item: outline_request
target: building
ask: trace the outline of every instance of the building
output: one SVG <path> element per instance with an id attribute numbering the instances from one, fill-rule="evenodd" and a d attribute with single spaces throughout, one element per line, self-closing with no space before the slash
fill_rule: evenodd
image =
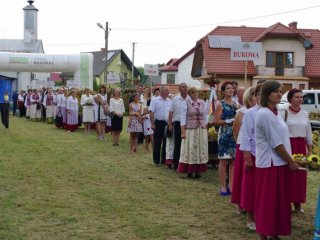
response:
<path id="1" fill-rule="evenodd" d="M 30 53 L 44 53 L 42 41 L 38 39 L 38 19 L 37 14 L 39 10 L 32 4 L 35 1 L 29 0 L 27 6 L 23 8 L 24 14 L 24 38 L 20 40 L 21 39 L 0 39 L 0 52 Z M 49 73 L 23 72 L 11 72 L 0 72 L 0 80 L 1 84 L 0 89 L 4 89 L 10 92 L 13 90 L 19 90 L 23 89 L 26 90 L 30 88 L 39 88 L 46 85 L 50 78 Z"/>
<path id="2" fill-rule="evenodd" d="M 261 79 L 274 80 L 281 82 L 286 90 L 294 87 L 302 89 L 315 88 L 320 88 L 320 50 L 320 31 L 317 29 L 297 29 L 297 22 L 293 22 L 286 26 L 281 23 L 277 23 L 266 28 L 261 28 L 241 26 L 239 27 L 219 26 L 199 40 L 196 44 L 195 49 L 195 54 L 192 66 L 192 76 L 196 78 L 211 76 L 221 81 L 230 80 L 238 81 L 240 85 L 244 85 L 245 62 L 241 61 L 233 61 L 230 59 L 231 51 L 231 45 L 233 41 L 248 42 L 262 42 L 262 51 L 260 61 L 256 62 L 250 61 L 247 62 L 247 76 L 249 85 L 255 85 L 257 81 Z"/>
<path id="3" fill-rule="evenodd" d="M 108 73 L 108 83 L 112 84 L 115 83 L 122 83 L 123 85 L 130 86 L 132 85 L 132 62 L 128 57 L 123 50 L 119 49 L 120 50 L 108 50 L 107 58 L 108 65 L 107 69 Z M 104 49 L 101 49 L 101 51 L 88 52 L 92 54 L 94 58 L 93 63 L 93 76 L 95 84 L 98 85 L 105 82 L 105 78 L 106 58 Z M 64 81 L 68 79 L 73 78 L 73 73 L 64 72 L 60 75 Z M 133 79 L 135 80 L 141 78 L 139 71 L 134 67 Z"/>
<path id="4" fill-rule="evenodd" d="M 199 89 L 203 87 L 202 83 L 191 76 L 191 71 L 193 62 L 194 54 L 194 49 L 196 48 L 193 48 L 190 50 L 180 58 L 178 59 L 173 58 L 164 66 L 158 69 L 161 75 L 161 84 L 165 84 L 168 85 L 171 92 L 175 92 L 178 88 L 177 86 L 181 83 L 185 83 L 189 86 L 193 86 Z"/>

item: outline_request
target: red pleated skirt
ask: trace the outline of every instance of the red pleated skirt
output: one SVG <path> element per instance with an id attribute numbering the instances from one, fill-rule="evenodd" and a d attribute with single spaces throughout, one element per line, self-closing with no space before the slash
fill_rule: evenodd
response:
<path id="1" fill-rule="evenodd" d="M 256 231 L 259 234 L 271 236 L 285 236 L 291 234 L 291 208 L 289 195 L 290 191 L 289 188 L 290 184 L 288 179 L 289 171 L 288 165 L 275 167 L 275 166 L 267 168 L 256 168 L 256 185 L 255 204 L 254 211 L 255 215 Z"/>
<path id="2" fill-rule="evenodd" d="M 242 182 L 241 198 L 240 207 L 244 209 L 249 212 L 254 212 L 255 196 L 255 180 L 256 182 L 255 175 L 255 168 L 256 170 L 255 163 L 255 158 L 256 157 L 251 154 L 251 158 L 253 162 L 254 167 L 250 169 L 244 169 L 244 172 Z"/>
<path id="3" fill-rule="evenodd" d="M 307 148 L 306 139 L 304 138 L 290 138 L 290 141 L 292 150 L 292 154 L 301 154 L 306 155 L 307 153 Z"/>
<path id="4" fill-rule="evenodd" d="M 306 201 L 307 179 L 307 171 L 290 171 L 289 177 L 290 181 L 290 202 L 293 203 L 305 203 Z M 290 138 L 290 141 L 292 150 L 292 154 L 301 154 L 305 155 L 307 154 L 306 147 L 307 147 L 305 138 Z"/>
<path id="5" fill-rule="evenodd" d="M 237 204 L 240 205 L 241 200 L 242 182 L 244 169 L 244 165 L 243 152 L 239 149 L 240 145 L 238 144 L 237 143 L 236 150 L 235 160 L 234 167 L 234 173 L 233 177 L 232 188 L 231 203 Z"/>

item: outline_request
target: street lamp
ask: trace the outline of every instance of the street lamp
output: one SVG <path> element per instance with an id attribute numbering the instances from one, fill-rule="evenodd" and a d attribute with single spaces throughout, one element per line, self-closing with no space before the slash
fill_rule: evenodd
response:
<path id="1" fill-rule="evenodd" d="M 105 58 L 101 60 L 103 61 L 104 59 L 105 63 L 105 85 L 107 82 L 107 76 L 108 70 L 107 72 L 108 64 L 108 34 L 109 30 L 112 30 L 108 28 L 108 22 L 106 22 L 106 24 L 105 29 L 101 23 L 97 23 L 97 26 L 105 31 Z"/>

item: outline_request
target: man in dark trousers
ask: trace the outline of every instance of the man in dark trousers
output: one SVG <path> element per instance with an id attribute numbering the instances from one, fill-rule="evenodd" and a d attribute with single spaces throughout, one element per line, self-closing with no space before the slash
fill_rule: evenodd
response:
<path id="1" fill-rule="evenodd" d="M 171 104 L 171 99 L 168 98 L 169 90 L 167 86 L 161 86 L 160 91 L 160 96 L 152 99 L 149 107 L 150 115 L 151 127 L 154 131 L 154 140 L 153 157 L 153 161 L 156 166 L 159 166 L 160 164 L 165 162 L 166 154 L 166 147 L 165 128 L 167 124 L 168 117 Z M 161 159 L 159 158 L 161 154 Z"/>
<path id="2" fill-rule="evenodd" d="M 1 117 L 1 121 L 3 125 L 7 128 L 9 128 L 9 116 L 10 102 L 7 90 L 4 95 L 3 99 L 0 100 L 0 105 Z"/>
<path id="3" fill-rule="evenodd" d="M 184 109 L 185 103 L 185 101 L 189 98 L 187 94 L 188 91 L 186 83 L 181 83 L 179 86 L 180 95 L 176 96 L 172 101 L 172 102 L 169 113 L 168 124 L 169 131 L 173 131 L 174 135 L 174 144 L 173 161 L 174 169 L 177 169 L 179 163 L 181 144 L 182 139 L 181 138 L 181 134 L 180 119 Z"/>

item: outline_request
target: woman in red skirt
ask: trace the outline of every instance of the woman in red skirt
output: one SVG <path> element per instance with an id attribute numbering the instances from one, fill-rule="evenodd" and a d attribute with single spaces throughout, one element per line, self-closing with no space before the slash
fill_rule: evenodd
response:
<path id="1" fill-rule="evenodd" d="M 239 215 L 242 210 L 240 207 L 241 194 L 243 174 L 244 168 L 243 153 L 239 148 L 240 144 L 240 140 L 242 137 L 243 126 L 242 125 L 244 112 L 255 105 L 257 101 L 254 95 L 255 87 L 250 87 L 244 92 L 243 99 L 244 106 L 240 108 L 237 112 L 233 126 L 233 136 L 236 141 L 236 150 L 234 172 L 232 186 L 231 203 L 236 204 L 236 210 Z"/>
<path id="2" fill-rule="evenodd" d="M 255 203 L 254 207 L 255 215 L 256 230 L 259 235 L 261 240 L 267 240 L 269 235 L 273 239 L 279 239 L 278 235 L 290 235 L 291 231 L 291 211 L 289 193 L 290 194 L 289 170 L 298 170 L 299 166 L 293 160 L 291 156 L 291 150 L 288 127 L 277 110 L 276 106 L 281 100 L 282 94 L 280 82 L 274 81 L 269 81 L 262 84 L 260 95 L 260 104 L 261 108 L 257 112 L 255 120 L 256 142 L 256 176 L 256 186 Z"/>
<path id="3" fill-rule="evenodd" d="M 288 127 L 289 131 L 290 141 L 292 150 L 292 154 L 302 154 L 306 156 L 311 155 L 312 147 L 312 134 L 311 125 L 309 120 L 308 113 L 302 110 L 300 106 L 303 102 L 303 95 L 302 90 L 293 88 L 289 91 L 287 97 L 289 103 L 290 103 L 289 107 L 282 112 L 283 117 Z M 307 175 L 307 171 L 299 171 L 290 173 L 291 189 L 290 196 L 290 200 L 294 205 L 294 210 L 297 212 L 303 212 L 301 207 L 301 203 L 305 203 L 306 201 Z"/>
<path id="4" fill-rule="evenodd" d="M 260 92 L 262 84 L 260 84 L 255 87 L 254 95 L 258 103 L 253 107 L 249 109 L 244 113 L 243 122 L 242 132 L 240 142 L 240 149 L 243 153 L 243 160 L 244 164 L 243 173 L 242 185 L 241 186 L 240 207 L 247 211 L 247 226 L 251 231 L 256 229 L 254 217 L 254 210 L 255 188 L 255 161 L 256 151 L 255 128 L 255 118 L 257 113 L 260 108 L 259 102 L 260 100 Z"/>

